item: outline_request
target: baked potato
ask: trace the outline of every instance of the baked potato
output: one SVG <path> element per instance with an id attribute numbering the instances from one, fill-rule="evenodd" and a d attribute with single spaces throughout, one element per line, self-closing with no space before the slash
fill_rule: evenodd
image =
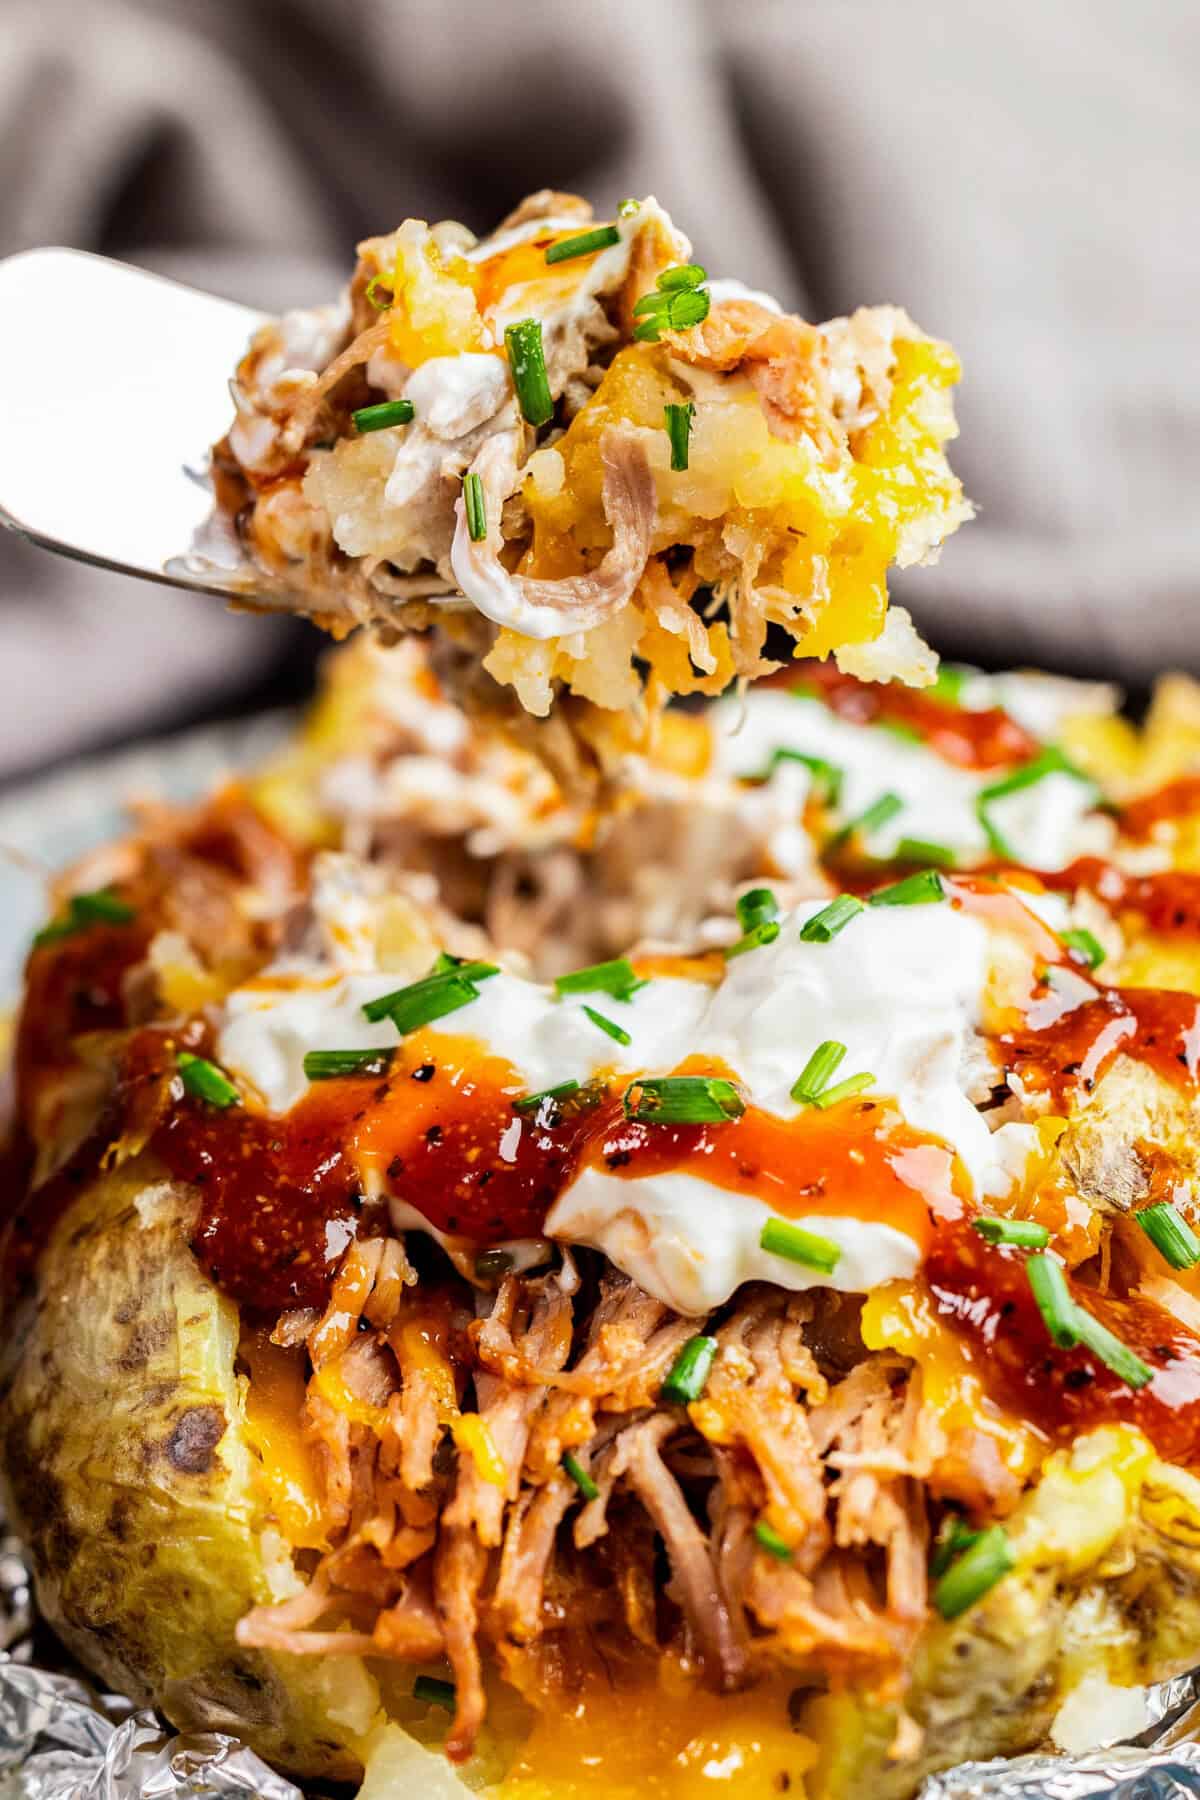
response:
<path id="1" fill-rule="evenodd" d="M 530 811 L 555 825 L 533 846 L 512 811 L 485 844 L 477 811 L 439 832 L 428 816 L 346 817 L 347 720 L 333 697 L 297 746 L 253 784 L 185 813 L 159 815 L 68 881 L 31 957 L 20 1029 L 0 1369 L 0 1464 L 46 1619 L 87 1669 L 180 1726 L 228 1729 L 297 1779 L 364 1780 L 364 1793 L 485 1791 L 505 1800 L 689 1792 L 704 1766 L 737 1767 L 738 1795 L 912 1796 L 925 1774 L 962 1760 L 1137 1731 L 1140 1685 L 1191 1667 L 1200 1655 L 1200 1488 L 1194 1476 L 1200 1324 L 1190 1190 L 1196 1171 L 1195 1001 L 1181 991 L 1106 981 L 1159 943 L 1123 858 L 1125 825 L 1103 812 L 1108 876 L 1066 857 L 1061 871 L 935 869 L 849 841 L 828 797 L 799 796 L 808 859 L 783 875 L 764 835 L 744 837 L 712 874 L 726 913 L 696 926 L 692 893 L 664 918 L 671 871 L 615 861 L 607 893 L 643 943 L 626 958 L 602 935 L 575 939 L 604 961 L 565 972 L 557 924 L 507 945 L 493 898 L 510 874 L 552 857 L 580 891 L 604 843 L 543 790 Z M 737 817 L 765 784 L 695 752 L 701 721 L 670 735 L 652 775 Z M 474 721 L 456 757 L 460 776 L 521 762 Z M 945 695 L 919 716 L 927 732 L 982 733 Z M 377 774 L 425 753 L 380 727 Z M 843 682 L 794 701 L 799 737 L 810 706 L 849 705 Z M 1042 752 L 993 716 L 989 724 L 1026 770 Z M 415 652 L 369 652 L 376 675 L 392 657 L 408 692 Z"/>

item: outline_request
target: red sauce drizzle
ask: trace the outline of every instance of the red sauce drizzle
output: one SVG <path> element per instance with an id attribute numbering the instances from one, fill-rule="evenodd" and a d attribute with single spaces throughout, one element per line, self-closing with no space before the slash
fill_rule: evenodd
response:
<path id="1" fill-rule="evenodd" d="M 1143 1389 L 1134 1391 L 1084 1348 L 1065 1350 L 1053 1345 L 1031 1292 L 1022 1255 L 985 1244 L 964 1220 L 941 1225 L 923 1271 L 940 1315 L 974 1347 L 986 1372 L 990 1392 L 1015 1413 L 1060 1440 L 1107 1421 L 1123 1421 L 1142 1428 L 1163 1457 L 1193 1464 L 1200 1455 L 1200 1339 L 1157 1305 L 1136 1295 L 1093 1292 L 1075 1283 L 1076 1298 L 1155 1371 L 1152 1382 Z"/>
<path id="2" fill-rule="evenodd" d="M 1127 911 L 1137 915 L 1148 929 L 1166 935 L 1194 935 L 1200 932 L 1200 872 L 1171 870 L 1144 875 L 1131 875 L 1098 857 L 1079 858 L 1063 870 L 1045 872 L 1041 877 L 1047 887 L 1068 893 L 1083 889 L 1097 895 L 1113 912 Z"/>
<path id="3" fill-rule="evenodd" d="M 970 712 L 920 689 L 909 688 L 897 683 L 867 683 L 840 672 L 833 662 L 803 660 L 772 679 L 772 685 L 793 686 L 799 681 L 816 688 L 827 706 L 842 718 L 854 724 L 891 723 L 908 726 L 934 751 L 948 761 L 966 769 L 985 770 L 1025 762 L 1036 756 L 1042 745 L 999 707 Z"/>

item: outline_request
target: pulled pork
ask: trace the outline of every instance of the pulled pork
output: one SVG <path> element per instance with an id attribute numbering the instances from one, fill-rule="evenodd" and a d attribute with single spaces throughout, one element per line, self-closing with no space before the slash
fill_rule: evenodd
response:
<path id="1" fill-rule="evenodd" d="M 275 1327 L 274 1342 L 305 1350 L 311 1370 L 302 1426 L 320 1474 L 331 1549 L 298 1553 L 308 1581 L 301 1595 L 251 1612 L 238 1627 L 242 1644 L 301 1654 L 366 1654 L 419 1664 L 446 1658 L 454 1674 L 457 1712 L 446 1748 L 457 1761 L 470 1756 L 486 1713 L 485 1666 L 490 1661 L 533 1701 L 571 1680 L 574 1643 L 602 1631 L 607 1655 L 631 1664 L 648 1652 L 672 1651 L 697 1660 L 713 1688 L 726 1691 L 782 1666 L 804 1683 L 842 1674 L 896 1693 L 926 1610 L 927 1506 L 923 1483 L 941 1446 L 922 1409 L 919 1373 L 898 1357 L 858 1349 L 855 1304 L 836 1294 L 793 1295 L 753 1286 L 706 1322 L 681 1317 L 596 1259 L 535 1275 L 505 1274 L 495 1290 L 474 1289 L 444 1269 L 417 1277 L 397 1239 L 356 1243 L 345 1260 L 325 1315 L 286 1315 Z M 683 1346 L 700 1329 L 715 1335 L 718 1351 L 703 1396 L 688 1408 L 663 1402 L 661 1384 Z"/>

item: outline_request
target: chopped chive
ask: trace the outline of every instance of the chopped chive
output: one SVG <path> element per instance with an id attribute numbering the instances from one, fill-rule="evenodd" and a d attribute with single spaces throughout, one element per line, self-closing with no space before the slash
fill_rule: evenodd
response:
<path id="1" fill-rule="evenodd" d="M 722 1078 L 695 1076 L 677 1076 L 641 1080 L 633 1082 L 623 1095 L 623 1109 L 626 1117 L 642 1122 L 667 1125 L 731 1121 L 741 1116 L 745 1109 L 743 1100 L 732 1083 Z"/>
<path id="2" fill-rule="evenodd" d="M 605 225 L 559 241 L 546 249 L 545 262 L 550 265 L 588 255 L 616 244 L 620 241 L 620 232 L 615 226 Z"/>
<path id="3" fill-rule="evenodd" d="M 1050 1254 L 1039 1254 L 1029 1258 L 1026 1264 L 1026 1274 L 1041 1316 L 1054 1343 L 1061 1348 L 1072 1348 L 1077 1342 L 1075 1327 L 1075 1310 L 1061 1260 Z"/>
<path id="4" fill-rule="evenodd" d="M 630 1033 L 617 1023 L 585 1003 L 581 1009 L 588 1019 L 614 1041 L 623 1046 L 630 1046 L 631 1040 Z"/>
<path id="5" fill-rule="evenodd" d="M 830 838 L 826 846 L 826 852 L 831 853 L 841 848 L 855 836 L 865 836 L 885 825 L 903 810 L 904 803 L 898 795 L 889 791 L 880 796 L 858 816 L 851 820 Z"/>
<path id="6" fill-rule="evenodd" d="M 661 1397 L 670 1404 L 687 1405 L 698 1399 L 706 1386 L 717 1352 L 717 1340 L 711 1336 L 697 1335 L 687 1341 L 677 1355 L 661 1387 Z"/>
<path id="7" fill-rule="evenodd" d="M 95 924 L 123 925 L 132 922 L 136 916 L 136 910 L 108 887 L 70 896 L 67 902 L 66 915 L 41 929 L 33 939 L 34 947 L 42 947 L 84 930 Z"/>
<path id="8" fill-rule="evenodd" d="M 873 906 L 908 906 L 926 904 L 943 900 L 947 894 L 941 877 L 936 870 L 930 869 L 916 873 L 869 896 L 869 904 Z"/>
<path id="9" fill-rule="evenodd" d="M 359 1050 L 331 1050 L 306 1052 L 303 1061 L 303 1071 L 307 1079 L 311 1081 L 359 1075 L 380 1076 L 388 1073 L 394 1054 L 390 1049 L 363 1049 Z"/>
<path id="10" fill-rule="evenodd" d="M 488 531 L 486 501 L 481 477 L 475 472 L 468 472 L 463 479 L 463 493 L 465 517 L 470 541 L 479 542 L 486 540 Z"/>
<path id="11" fill-rule="evenodd" d="M 833 1087 L 826 1088 L 816 1096 L 813 1103 L 821 1110 L 826 1110 L 855 1095 L 873 1086 L 876 1078 L 874 1074 L 869 1072 L 862 1072 L 845 1079 Z"/>
<path id="12" fill-rule="evenodd" d="M 755 1525 L 754 1535 L 761 1548 L 781 1562 L 790 1562 L 793 1557 L 793 1550 L 778 1532 L 766 1521 L 760 1520 Z"/>
<path id="13" fill-rule="evenodd" d="M 790 1091 L 793 1099 L 802 1103 L 811 1104 L 826 1086 L 846 1055 L 846 1045 L 832 1040 L 826 1040 L 820 1044 L 812 1054 Z"/>
<path id="14" fill-rule="evenodd" d="M 222 1110 L 239 1103 L 240 1097 L 238 1090 L 219 1067 L 207 1059 L 185 1052 L 180 1052 L 177 1058 L 177 1067 L 184 1086 L 188 1093 L 214 1107 Z"/>
<path id="15" fill-rule="evenodd" d="M 836 805 L 840 797 L 844 772 L 841 768 L 820 757 L 799 751 L 790 747 L 782 746 L 774 749 L 764 770 L 754 780 L 769 781 L 781 764 L 788 762 L 798 763 L 808 768 L 814 779 L 814 794 L 823 804 L 831 806 Z"/>
<path id="16" fill-rule="evenodd" d="M 617 208 L 618 216 L 624 218 L 636 215 L 640 210 L 641 202 L 634 198 L 628 197 L 619 202 Z"/>
<path id="17" fill-rule="evenodd" d="M 437 974 L 460 970 L 466 960 L 444 950 L 439 952 L 431 971 L 432 974 Z"/>
<path id="18" fill-rule="evenodd" d="M 1019 1248 L 1042 1249 L 1050 1242 L 1050 1233 L 1046 1227 L 1034 1221 L 1002 1218 L 991 1216 L 981 1216 L 972 1220 L 972 1227 L 981 1238 L 993 1245 Z"/>
<path id="19" fill-rule="evenodd" d="M 1138 1224 L 1171 1267 L 1182 1270 L 1193 1266 L 1200 1261 L 1200 1239 L 1173 1203 L 1164 1201 L 1139 1210 L 1133 1214 Z"/>
<path id="20" fill-rule="evenodd" d="M 707 280 L 707 272 L 703 266 L 696 264 L 681 264 L 670 267 L 658 276 L 656 285 L 660 291 L 669 293 L 696 289 Z"/>
<path id="21" fill-rule="evenodd" d="M 412 1691 L 413 1698 L 431 1704 L 439 1705 L 451 1711 L 456 1709 L 456 1691 L 454 1683 L 420 1674 L 415 1680 Z"/>
<path id="22" fill-rule="evenodd" d="M 864 903 L 855 897 L 847 894 L 841 894 L 802 926 L 799 935 L 802 941 L 809 942 L 828 943 L 842 931 L 852 918 L 865 910 Z"/>
<path id="23" fill-rule="evenodd" d="M 906 837 L 899 839 L 894 856 L 895 861 L 916 863 L 944 868 L 952 868 L 956 862 L 956 853 L 952 847 L 934 841 Z"/>
<path id="24" fill-rule="evenodd" d="M 378 273 L 369 282 L 365 291 L 365 297 L 368 303 L 377 311 L 387 310 L 393 302 L 394 295 L 385 277 Z M 386 294 L 386 298 L 379 298 L 380 292 Z"/>
<path id="25" fill-rule="evenodd" d="M 1096 969 L 1106 960 L 1106 952 L 1094 934 L 1085 928 L 1074 928 L 1061 932 L 1060 937 L 1062 942 L 1067 948 L 1076 952 L 1083 958 L 1091 971 Z"/>
<path id="26" fill-rule="evenodd" d="M 585 1501 L 595 1501 L 599 1496 L 599 1487 L 588 1472 L 583 1467 L 569 1450 L 562 1456 L 561 1465 L 564 1471 L 575 1484 Z"/>
<path id="27" fill-rule="evenodd" d="M 666 428 L 670 444 L 670 467 L 674 472 L 686 471 L 689 466 L 689 443 L 695 409 L 691 401 L 684 403 L 667 403 L 664 408 Z"/>
<path id="28" fill-rule="evenodd" d="M 1084 784 L 1098 797 L 1098 791 L 1088 777 L 1074 765 L 1057 746 L 1049 746 L 1036 757 L 1004 778 L 984 788 L 977 794 L 975 802 L 976 814 L 991 848 L 1000 857 L 1018 860 L 1018 854 L 991 818 L 989 809 L 995 801 L 1034 785 L 1055 773 L 1063 773 Z"/>
<path id="29" fill-rule="evenodd" d="M 1026 1263 L 1027 1276 L 1042 1318 L 1053 1341 L 1060 1348 L 1085 1347 L 1131 1388 L 1138 1389 L 1147 1385 L 1153 1378 L 1153 1370 L 1125 1345 L 1085 1308 L 1072 1299 L 1061 1262 L 1055 1256 L 1045 1253 L 1031 1256 Z"/>
<path id="30" fill-rule="evenodd" d="M 548 422 L 553 415 L 554 405 L 546 369 L 541 324 L 536 318 L 528 318 L 508 326 L 505 331 L 505 341 L 512 377 L 522 414 L 531 425 L 538 427 Z"/>
<path id="31" fill-rule="evenodd" d="M 472 964 L 460 971 L 432 975 L 401 989 L 393 991 L 365 1004 L 362 1009 L 364 1015 L 371 1023 L 390 1017 L 402 1037 L 469 1004 L 479 996 L 474 981 L 497 971 L 488 965 Z"/>
<path id="32" fill-rule="evenodd" d="M 930 1562 L 930 1574 L 935 1580 L 941 1577 L 956 1560 L 979 1539 L 981 1532 L 967 1526 L 959 1514 L 949 1513 L 942 1519 L 933 1547 Z"/>
<path id="33" fill-rule="evenodd" d="M 762 920 L 733 944 L 727 946 L 724 953 L 727 960 L 737 957 L 774 941 L 778 938 L 781 928 L 779 920 Z"/>
<path id="34" fill-rule="evenodd" d="M 954 1619 L 967 1610 L 995 1586 L 1000 1579 L 1014 1567 L 1015 1559 L 1005 1531 L 1001 1526 L 992 1526 L 978 1534 L 973 1542 L 952 1564 L 936 1583 L 933 1596 L 935 1606 L 944 1619 Z"/>
<path id="35" fill-rule="evenodd" d="M 779 1217 L 770 1217 L 763 1226 L 760 1236 L 760 1247 L 768 1253 L 829 1274 L 835 1269 L 841 1256 L 841 1248 L 834 1242 Z"/>
<path id="36" fill-rule="evenodd" d="M 487 1282 L 497 1282 L 510 1272 L 514 1265 L 514 1258 L 510 1253 L 498 1248 L 490 1248 L 480 1252 L 475 1259 L 474 1271 L 477 1279 Z"/>
<path id="37" fill-rule="evenodd" d="M 513 1102 L 513 1110 L 520 1114 L 537 1112 L 545 1105 L 549 1105 L 556 1114 L 559 1110 L 556 1103 L 579 1092 L 581 1084 L 576 1080 L 569 1080 L 560 1084 L 532 1093 Z"/>
<path id="38" fill-rule="evenodd" d="M 619 1000 L 628 1001 L 632 994 L 648 984 L 646 980 L 638 977 L 628 959 L 620 958 L 591 965 L 556 978 L 554 985 L 559 996 L 591 992 L 603 992 Z"/>
<path id="39" fill-rule="evenodd" d="M 1090 1351 L 1113 1373 L 1131 1388 L 1137 1390 L 1147 1386 L 1153 1379 L 1153 1370 L 1084 1307 L 1076 1306 L 1076 1332 L 1079 1344 Z"/>
<path id="40" fill-rule="evenodd" d="M 946 704 L 956 706 L 960 704 L 965 684 L 977 672 L 969 666 L 941 662 L 935 682 L 927 691 L 930 696 Z"/>
<path id="41" fill-rule="evenodd" d="M 878 719 L 874 721 L 876 729 L 884 731 L 901 741 L 913 743 L 924 743 L 923 734 L 907 722 L 891 719 Z"/>
<path id="42" fill-rule="evenodd" d="M 777 898 L 772 890 L 765 886 L 749 890 L 738 898 L 735 904 L 735 911 L 738 922 L 744 932 L 749 932 L 758 924 L 777 919 L 779 911 Z"/>
<path id="43" fill-rule="evenodd" d="M 413 403 L 405 398 L 360 408 L 352 413 L 352 421 L 357 432 L 364 434 L 412 422 L 415 414 Z"/>

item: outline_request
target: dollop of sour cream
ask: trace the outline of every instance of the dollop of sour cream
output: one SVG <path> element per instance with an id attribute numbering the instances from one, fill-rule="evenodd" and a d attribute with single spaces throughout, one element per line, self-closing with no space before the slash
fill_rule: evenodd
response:
<path id="1" fill-rule="evenodd" d="M 790 1089 L 816 1046 L 830 1036 L 847 1045 L 843 1070 L 873 1074 L 872 1093 L 891 1102 L 909 1125 L 954 1149 L 979 1193 L 1006 1192 L 1028 1149 L 1029 1127 L 1009 1124 L 992 1133 L 969 1099 L 970 1069 L 977 1066 L 994 926 L 947 902 L 911 907 L 868 907 L 829 943 L 803 941 L 800 926 L 825 903 L 814 900 L 784 919 L 777 940 L 731 960 L 717 986 L 672 975 L 656 976 L 624 1002 L 606 994 L 567 995 L 503 971 L 479 982 L 476 1000 L 424 1029 L 473 1039 L 514 1066 L 527 1093 L 562 1083 L 669 1073 L 698 1053 L 734 1070 L 749 1104 L 786 1120 L 799 1114 Z M 804 1215 L 803 1225 L 839 1246 L 838 1264 L 830 1275 L 770 1254 L 759 1243 L 770 1209 L 753 1193 L 732 1191 L 681 1169 L 626 1178 L 588 1164 L 557 1199 L 546 1220 L 546 1236 L 598 1248 L 641 1286 L 684 1314 L 700 1314 L 725 1301 L 746 1279 L 765 1279 L 792 1290 L 821 1284 L 856 1292 L 915 1272 L 921 1251 L 913 1238 L 885 1217 Z M 372 968 L 337 969 L 292 958 L 228 996 L 218 1028 L 217 1057 L 276 1113 L 287 1112 L 305 1094 L 304 1052 L 321 1047 L 384 1049 L 398 1041 L 391 1021 L 367 1022 L 361 1008 L 397 982 Z M 615 1042 L 588 1017 L 588 1005 L 619 1023 L 630 1042 Z M 397 1228 L 419 1224 L 407 1208 Z M 527 1128 L 516 1114 L 510 1130 Z"/>
<path id="2" fill-rule="evenodd" d="M 714 773 L 747 779 L 767 772 L 777 749 L 787 749 L 824 760 L 841 771 L 841 793 L 834 820 L 841 824 L 857 818 L 885 794 L 894 794 L 902 802 L 898 811 L 864 838 L 871 856 L 893 858 L 904 838 L 946 845 L 965 865 L 985 859 L 992 851 L 978 811 L 981 793 L 1000 779 L 1004 771 L 973 771 L 946 761 L 927 745 L 880 724 L 861 723 L 842 718 L 814 696 L 763 688 L 747 695 L 741 712 L 732 702 L 717 708 L 713 716 Z M 1036 782 L 988 802 L 988 814 L 1018 862 L 1033 868 L 1059 870 L 1081 855 L 1106 853 L 1114 834 L 1111 820 L 1095 811 L 1097 793 L 1090 782 L 1056 770 Z M 774 764 L 768 785 L 786 784 L 799 810 L 814 777 L 800 761 L 781 759 Z"/>

